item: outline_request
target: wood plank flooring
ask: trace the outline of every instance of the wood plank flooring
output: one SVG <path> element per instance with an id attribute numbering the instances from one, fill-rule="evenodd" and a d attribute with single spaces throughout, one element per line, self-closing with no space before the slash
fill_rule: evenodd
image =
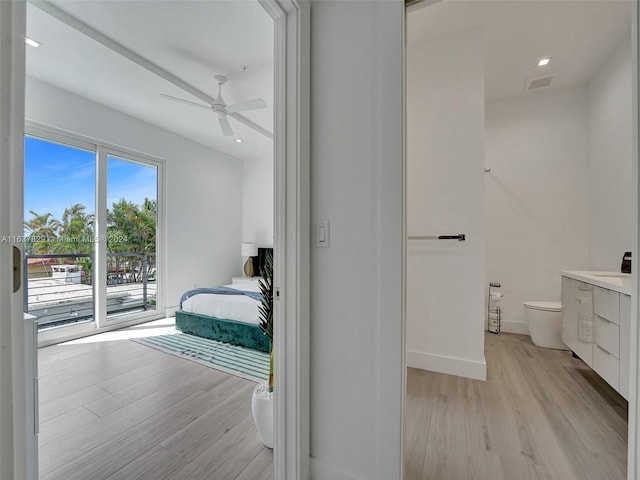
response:
<path id="1" fill-rule="evenodd" d="M 250 415 L 250 396 L 254 383 L 155 350 L 127 340 L 128 333 L 145 328 L 140 326 L 75 342 L 39 349 L 40 397 L 40 479 L 45 480 L 101 480 L 164 479 L 267 480 L 273 478 L 273 453 L 260 442 Z M 409 368 L 405 422 L 405 480 L 510 480 L 517 479 L 585 480 L 626 479 L 627 403 L 594 372 L 568 352 L 537 348 L 526 335 L 486 335 L 487 382 L 482 382 Z M 163 324 L 156 322 L 149 327 L 161 328 Z"/>
<path id="2" fill-rule="evenodd" d="M 164 479 L 269 480 L 273 478 L 273 454 L 260 441 L 251 416 L 251 394 L 255 383 L 170 355 L 128 340 L 129 335 L 139 335 L 145 328 L 162 330 L 172 323 L 170 319 L 39 349 L 40 405 L 39 464 L 41 480 L 102 480 Z"/>
<path id="3" fill-rule="evenodd" d="M 516 479 L 587 480 L 626 480 L 627 436 L 627 402 L 580 360 L 573 358 L 570 352 L 545 349 L 534 346 L 528 336 L 509 334 L 486 334 L 485 349 L 488 377 L 486 382 L 412 369 L 408 373 L 405 421 L 405 480 L 512 480 Z"/>

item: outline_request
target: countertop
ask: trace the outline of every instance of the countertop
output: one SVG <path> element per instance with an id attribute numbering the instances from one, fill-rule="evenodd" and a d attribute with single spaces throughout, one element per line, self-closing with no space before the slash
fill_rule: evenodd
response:
<path id="1" fill-rule="evenodd" d="M 632 281 L 631 274 L 626 274 L 618 272 L 592 271 L 562 271 L 560 275 L 583 282 L 614 291 L 627 295 L 631 295 L 631 285 Z"/>

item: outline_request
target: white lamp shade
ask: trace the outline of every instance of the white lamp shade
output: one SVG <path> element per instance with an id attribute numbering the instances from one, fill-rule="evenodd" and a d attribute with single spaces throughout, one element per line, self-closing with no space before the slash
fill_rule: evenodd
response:
<path id="1" fill-rule="evenodd" d="M 246 257 L 254 257 L 258 255 L 258 248 L 257 244 L 249 242 L 243 242 L 241 248 L 241 256 Z"/>

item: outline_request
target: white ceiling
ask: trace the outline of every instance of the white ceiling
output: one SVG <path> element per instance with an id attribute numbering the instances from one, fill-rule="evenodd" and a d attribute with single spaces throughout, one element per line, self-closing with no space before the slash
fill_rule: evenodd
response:
<path id="1" fill-rule="evenodd" d="M 609 53 L 629 34 L 631 14 L 630 2 L 625 0 L 566 0 L 562 1 L 526 0 L 444 0 L 438 3 L 413 9 L 407 17 L 407 43 L 413 45 L 427 41 L 431 38 L 475 28 L 484 28 L 485 69 L 485 97 L 488 101 L 525 94 L 524 88 L 527 79 L 555 73 L 551 89 L 587 84 L 593 75 L 605 62 Z M 551 63 L 546 67 L 536 67 L 537 60 L 545 56 L 552 56 Z"/>
<path id="2" fill-rule="evenodd" d="M 244 117 L 273 132 L 273 21 L 256 0 L 229 0 L 163 1 L 63 0 L 52 4 L 212 97 L 218 92 L 214 74 L 226 75 L 229 81 L 222 91 L 227 104 L 260 97 L 267 101 L 268 109 L 243 112 Z M 439 36 L 475 28 L 483 28 L 485 40 L 485 92 L 487 100 L 522 95 L 527 79 L 550 73 L 556 74 L 552 88 L 586 84 L 612 51 L 628 34 L 630 27 L 630 2 L 626 0 L 569 0 L 565 1 L 523 0 L 444 0 L 426 7 L 412 9 L 407 20 L 407 43 L 411 45 Z M 38 48 L 27 47 L 27 75 L 80 95 L 239 158 L 260 158 L 273 151 L 272 141 L 232 118 L 235 137 L 224 137 L 213 112 L 162 99 L 162 93 L 202 103 L 199 99 L 125 58 L 32 5 L 28 4 L 27 34 L 44 44 Z M 543 69 L 535 66 L 538 58 L 551 55 L 552 63 Z M 240 145 L 234 141 L 236 137 L 244 139 Z"/>
<path id="3" fill-rule="evenodd" d="M 274 27 L 272 19 L 256 0 L 226 1 L 152 1 L 66 0 L 50 3 L 213 98 L 217 95 L 216 73 L 227 76 L 228 82 L 223 89 L 223 97 L 227 104 L 263 97 L 267 104 L 266 109 L 241 112 L 245 117 L 273 133 L 273 61 Z M 241 159 L 266 157 L 274 150 L 272 140 L 233 119 L 229 119 L 236 135 L 232 137 L 223 137 L 214 112 L 164 99 L 159 94 L 168 94 L 198 103 L 202 101 L 43 11 L 28 3 L 27 18 L 27 35 L 44 44 L 37 48 L 27 47 L 27 75 L 82 96 L 186 137 Z M 236 143 L 234 138 L 241 138 L 243 143 Z"/>

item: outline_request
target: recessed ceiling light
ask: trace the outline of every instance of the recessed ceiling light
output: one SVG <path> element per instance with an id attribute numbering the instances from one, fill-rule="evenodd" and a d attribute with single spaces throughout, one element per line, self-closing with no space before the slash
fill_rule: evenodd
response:
<path id="1" fill-rule="evenodd" d="M 25 42 L 26 44 L 36 48 L 40 46 L 42 44 L 28 37 L 25 37 Z"/>
<path id="2" fill-rule="evenodd" d="M 234 142 L 238 143 L 242 143 L 243 141 L 243 140 L 238 138 L 234 140 L 236 141 Z"/>
<path id="3" fill-rule="evenodd" d="M 550 57 L 544 57 L 546 58 L 541 58 L 538 62 L 537 66 L 541 67 L 544 66 L 548 65 L 550 61 Z"/>

